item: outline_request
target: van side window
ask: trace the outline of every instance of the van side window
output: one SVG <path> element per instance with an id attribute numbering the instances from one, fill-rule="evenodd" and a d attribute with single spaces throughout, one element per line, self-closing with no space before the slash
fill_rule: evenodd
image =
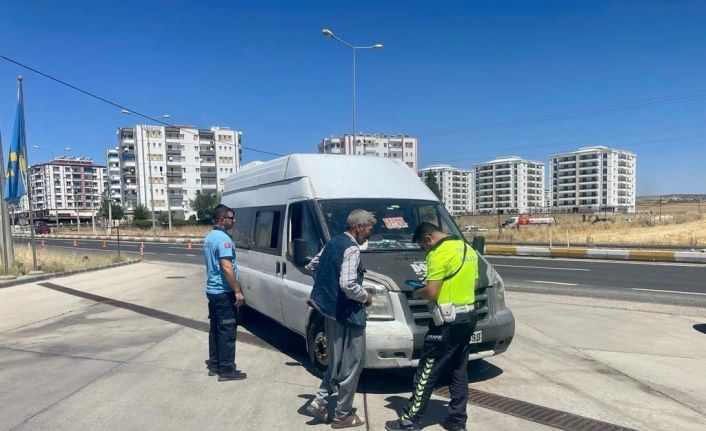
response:
<path id="1" fill-rule="evenodd" d="M 249 249 L 254 245 L 253 234 L 253 227 L 256 210 L 255 208 L 236 208 L 234 210 L 235 222 L 231 234 L 237 248 L 244 248 Z"/>
<path id="2" fill-rule="evenodd" d="M 256 216 L 255 227 L 255 247 L 259 248 L 271 253 L 277 253 L 279 249 L 280 245 L 281 215 L 281 211 L 276 210 L 274 211 L 258 211 Z"/>
<path id="3" fill-rule="evenodd" d="M 293 244 L 293 239 L 305 239 L 307 243 L 307 256 L 312 258 L 317 255 L 323 246 L 323 240 L 314 218 L 311 212 L 310 206 L 305 202 L 298 202 L 290 205 L 289 214 L 289 230 L 287 246 L 287 255 L 291 261 L 294 253 Z"/>

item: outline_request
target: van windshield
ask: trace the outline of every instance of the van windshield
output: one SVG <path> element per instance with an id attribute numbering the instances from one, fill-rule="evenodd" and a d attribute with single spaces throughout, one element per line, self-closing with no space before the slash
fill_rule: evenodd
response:
<path id="1" fill-rule="evenodd" d="M 419 250 L 418 246 L 410 240 L 417 225 L 422 222 L 429 222 L 441 227 L 447 233 L 460 236 L 461 234 L 444 207 L 439 202 L 419 200 L 371 199 L 338 199 L 334 200 L 318 200 L 329 232 L 332 236 L 345 231 L 347 217 L 353 210 L 360 209 L 369 211 L 376 217 L 377 221 L 367 247 L 365 251 L 410 250 Z"/>

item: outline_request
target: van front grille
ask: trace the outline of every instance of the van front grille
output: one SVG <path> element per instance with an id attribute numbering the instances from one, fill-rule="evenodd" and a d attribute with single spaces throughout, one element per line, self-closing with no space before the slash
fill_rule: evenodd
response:
<path id="1" fill-rule="evenodd" d="M 428 327 L 433 320 L 429 309 L 430 301 L 421 299 L 412 299 L 412 291 L 406 291 L 405 294 L 408 304 L 416 325 L 420 327 Z M 488 291 L 489 287 L 483 287 L 476 289 L 475 296 L 476 301 L 475 303 L 477 322 L 481 323 L 487 320 L 489 312 L 488 297 Z"/>

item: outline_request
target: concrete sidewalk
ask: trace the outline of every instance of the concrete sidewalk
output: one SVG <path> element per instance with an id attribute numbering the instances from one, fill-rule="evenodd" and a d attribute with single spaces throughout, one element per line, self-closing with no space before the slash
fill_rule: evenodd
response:
<path id="1" fill-rule="evenodd" d="M 304 343 L 298 336 L 266 319 L 255 319 L 239 330 L 237 365 L 249 374 L 246 381 L 220 383 L 206 374 L 203 362 L 207 353 L 206 301 L 202 292 L 203 270 L 199 265 L 148 263 L 51 280 L 55 288 L 31 284 L 0 289 L 0 430 L 42 429 L 201 430 L 216 429 L 301 430 L 330 429 L 327 425 L 313 423 L 303 410 L 320 381 L 307 370 Z M 507 296 L 517 320 L 517 335 L 509 351 L 501 356 L 470 364 L 472 388 L 636 429 L 698 430 L 706 421 L 706 336 L 692 328 L 695 324 L 706 323 L 705 310 L 514 293 Z M 380 430 L 403 404 L 411 388 L 411 370 L 379 371 L 365 372 L 355 404 L 370 422 L 367 429 Z M 539 430 L 551 428 L 518 417 L 470 405 L 470 429 Z M 441 430 L 437 423 L 445 414 L 445 397 L 435 394 L 426 423 L 429 430 Z"/>

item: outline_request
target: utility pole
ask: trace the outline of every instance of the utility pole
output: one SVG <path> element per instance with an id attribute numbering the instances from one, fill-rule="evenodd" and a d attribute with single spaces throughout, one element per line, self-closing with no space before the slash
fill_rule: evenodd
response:
<path id="1" fill-rule="evenodd" d="M 2 235 L 2 254 L 4 269 L 4 275 L 9 275 L 10 269 L 14 264 L 14 250 L 10 225 L 10 218 L 8 204 L 1 196 L 0 198 L 0 221 L 1 219 L 0 232 Z M 5 168 L 3 155 L 2 140 L 0 135 L 0 193 L 4 193 L 5 185 Z"/>

